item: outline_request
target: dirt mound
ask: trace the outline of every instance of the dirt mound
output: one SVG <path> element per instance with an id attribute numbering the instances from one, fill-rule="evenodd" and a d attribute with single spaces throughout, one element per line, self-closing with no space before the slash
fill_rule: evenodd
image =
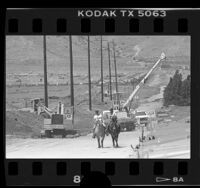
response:
<path id="1" fill-rule="evenodd" d="M 40 134 L 40 132 L 43 122 L 43 118 L 29 112 L 19 111 L 7 111 L 6 114 L 6 135 L 14 135 L 31 136 L 35 136 Z"/>

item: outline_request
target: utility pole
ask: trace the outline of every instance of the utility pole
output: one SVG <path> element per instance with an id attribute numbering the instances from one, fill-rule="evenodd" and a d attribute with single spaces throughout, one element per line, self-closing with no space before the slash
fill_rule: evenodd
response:
<path id="1" fill-rule="evenodd" d="M 118 87 L 117 74 L 117 69 L 116 62 L 115 49 L 115 45 L 113 40 L 113 53 L 114 59 L 115 73 L 115 77 L 116 89 L 117 103 L 119 103 L 118 92 Z"/>
<path id="2" fill-rule="evenodd" d="M 89 92 L 89 108 L 90 112 L 92 109 L 91 94 L 91 80 L 90 65 L 90 39 L 88 34 L 88 78 Z"/>
<path id="3" fill-rule="evenodd" d="M 104 102 L 104 98 L 103 85 L 103 55 L 102 42 L 102 35 L 100 40 L 101 42 L 100 41 L 101 45 L 101 102 Z"/>
<path id="4" fill-rule="evenodd" d="M 48 88 L 47 73 L 47 64 L 46 49 L 46 37 L 44 34 L 43 39 L 43 48 L 44 62 L 44 94 L 45 102 L 45 106 L 48 107 L 48 90 L 47 86 Z"/>
<path id="5" fill-rule="evenodd" d="M 111 68 L 110 55 L 110 51 L 109 42 L 107 43 L 108 45 L 108 55 L 109 69 L 109 88 L 110 92 L 109 90 L 110 98 L 111 101 L 112 99 L 112 83 L 111 78 L 112 80 L 111 75 Z"/>
<path id="6" fill-rule="evenodd" d="M 72 37 L 73 36 L 69 35 L 69 45 L 70 61 L 70 82 L 72 83 L 70 83 L 71 99 L 72 115 L 72 125 L 74 125 L 74 89 L 73 74 L 73 56 L 72 41 Z"/>

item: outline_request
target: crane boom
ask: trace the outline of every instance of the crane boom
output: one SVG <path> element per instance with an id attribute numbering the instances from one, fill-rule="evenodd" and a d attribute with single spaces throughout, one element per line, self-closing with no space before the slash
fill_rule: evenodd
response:
<path id="1" fill-rule="evenodd" d="M 145 82 L 149 76 L 157 66 L 160 62 L 161 60 L 165 59 L 165 55 L 163 52 L 158 60 L 149 71 L 145 76 L 136 87 L 129 97 L 123 105 L 123 108 L 127 106 L 132 100 L 133 98 L 141 87 L 143 85 L 144 85 Z"/>

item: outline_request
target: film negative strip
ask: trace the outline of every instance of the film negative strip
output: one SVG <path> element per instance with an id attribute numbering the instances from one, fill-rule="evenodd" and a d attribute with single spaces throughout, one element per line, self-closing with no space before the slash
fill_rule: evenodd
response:
<path id="1" fill-rule="evenodd" d="M 4 121 L 5 157 L 5 176 L 7 185 L 106 185 L 200 185 L 200 150 L 199 91 L 200 29 L 197 22 L 200 17 L 200 11 L 196 9 L 161 9 L 107 8 L 61 8 L 57 9 L 7 9 L 5 23 L 5 113 Z"/>

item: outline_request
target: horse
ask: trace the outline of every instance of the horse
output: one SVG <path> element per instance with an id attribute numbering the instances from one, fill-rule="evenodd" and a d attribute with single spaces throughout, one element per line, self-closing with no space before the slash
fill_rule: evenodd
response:
<path id="1" fill-rule="evenodd" d="M 111 136 L 112 137 L 113 147 L 118 147 L 118 138 L 120 131 L 120 126 L 116 123 L 118 122 L 114 121 L 111 120 L 110 124 L 108 126 L 108 132 Z"/>
<path id="2" fill-rule="evenodd" d="M 96 126 L 94 132 L 94 133 L 97 138 L 98 144 L 98 148 L 102 148 L 101 147 L 103 148 L 103 143 L 105 136 L 105 128 L 101 122 L 99 121 L 96 122 Z"/>

